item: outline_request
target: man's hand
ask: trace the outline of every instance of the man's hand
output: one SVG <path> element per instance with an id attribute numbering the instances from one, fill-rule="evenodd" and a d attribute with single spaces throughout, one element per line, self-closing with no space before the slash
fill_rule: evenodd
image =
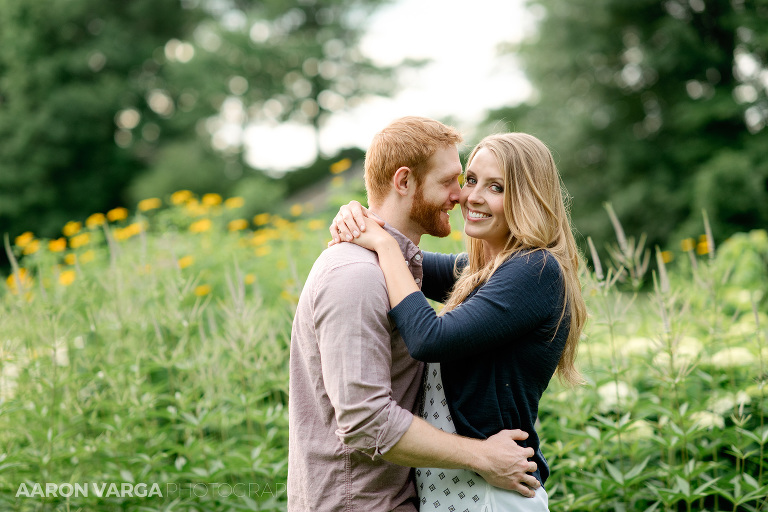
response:
<path id="1" fill-rule="evenodd" d="M 481 442 L 482 450 L 481 458 L 483 464 L 487 465 L 477 471 L 487 482 L 494 486 L 515 491 L 525 497 L 534 497 L 536 488 L 540 487 L 540 482 L 529 473 L 536 472 L 537 464 L 527 459 L 534 456 L 533 448 L 525 448 L 517 444 L 516 440 L 526 440 L 529 434 L 521 430 L 504 430 Z"/>

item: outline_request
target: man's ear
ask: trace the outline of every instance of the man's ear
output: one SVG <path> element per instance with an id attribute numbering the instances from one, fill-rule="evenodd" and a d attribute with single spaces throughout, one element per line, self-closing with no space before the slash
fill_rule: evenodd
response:
<path id="1" fill-rule="evenodd" d="M 410 168 L 404 166 L 399 168 L 395 173 L 393 177 L 393 186 L 395 191 L 400 195 L 404 197 L 408 195 L 409 187 L 413 188 L 415 185 L 414 178 L 410 169 Z"/>

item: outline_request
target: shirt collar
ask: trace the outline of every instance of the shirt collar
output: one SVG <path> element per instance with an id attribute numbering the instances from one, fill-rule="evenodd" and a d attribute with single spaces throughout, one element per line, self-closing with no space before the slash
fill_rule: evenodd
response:
<path id="1" fill-rule="evenodd" d="M 398 230 L 385 221 L 383 228 L 396 240 L 404 257 L 408 261 L 412 260 L 418 253 L 420 261 L 422 256 L 422 252 L 420 248 Z M 382 218 L 372 212 L 369 213 L 380 219 Z"/>

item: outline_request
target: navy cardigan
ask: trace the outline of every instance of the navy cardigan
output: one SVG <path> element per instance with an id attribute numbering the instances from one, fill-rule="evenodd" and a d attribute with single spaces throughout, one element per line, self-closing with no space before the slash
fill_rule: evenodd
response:
<path id="1" fill-rule="evenodd" d="M 568 335 L 570 318 L 567 313 L 561 320 L 564 291 L 560 266 L 547 251 L 517 252 L 500 266 L 487 282 L 477 287 L 459 307 L 441 316 L 437 315 L 427 301 L 427 297 L 443 303 L 455 282 L 454 266 L 459 257 L 459 267 L 466 265 L 466 256 L 424 253 L 424 274 L 423 291 L 410 294 L 389 312 L 414 359 L 429 362 L 440 362 L 443 382 L 450 412 L 459 435 L 484 439 L 504 429 L 522 429 L 530 436 L 520 444 L 534 449 L 538 470 L 534 475 L 543 485 L 549 474 L 549 468 L 539 448 L 539 439 L 534 428 L 539 401 L 557 367 Z"/>

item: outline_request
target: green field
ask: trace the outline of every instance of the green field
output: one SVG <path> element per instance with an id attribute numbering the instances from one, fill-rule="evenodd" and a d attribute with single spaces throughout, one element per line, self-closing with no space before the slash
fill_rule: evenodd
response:
<path id="1" fill-rule="evenodd" d="M 134 213 L 119 209 L 68 224 L 60 240 L 37 240 L 31 233 L 6 242 L 15 267 L 0 286 L 0 510 L 197 511 L 284 510 L 287 467 L 287 365 L 292 314 L 305 276 L 328 239 L 328 215 L 315 216 L 297 204 L 283 217 L 265 214 L 242 220 L 242 200 L 211 195 L 198 198 L 182 191 L 168 198 L 143 201 Z M 542 399 L 540 414 L 542 449 L 553 470 L 547 485 L 553 511 L 768 510 L 766 383 L 768 379 L 768 296 L 768 236 L 764 230 L 734 235 L 717 248 L 703 239 L 677 241 L 674 247 L 651 251 L 647 267 L 642 244 L 620 238 L 612 252 L 600 247 L 601 272 L 584 270 L 583 282 L 590 313 L 578 360 L 587 383 L 573 390 L 554 381 Z M 424 239 L 424 249 L 457 252 L 463 245 L 456 233 L 445 240 Z M 74 484 L 85 484 L 91 491 L 84 497 Z M 46 484 L 56 485 L 57 497 L 46 491 Z M 106 486 L 98 496 L 94 486 Z"/>

